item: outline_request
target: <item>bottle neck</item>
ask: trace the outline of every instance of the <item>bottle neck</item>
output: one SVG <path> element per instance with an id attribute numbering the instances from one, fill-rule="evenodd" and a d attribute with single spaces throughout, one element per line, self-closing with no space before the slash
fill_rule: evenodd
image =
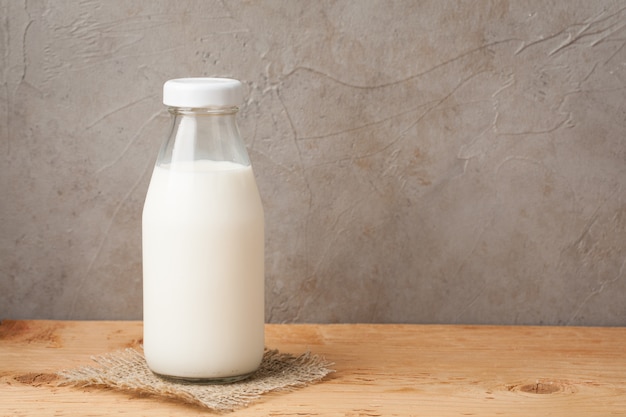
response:
<path id="1" fill-rule="evenodd" d="M 161 150 L 157 164 L 171 164 L 182 163 L 187 164 L 191 161 L 205 160 L 222 161 L 227 161 L 245 165 L 251 164 L 245 146 L 241 139 L 236 121 L 237 107 L 219 108 L 190 108 L 170 107 L 169 111 L 172 116 L 172 130 Z"/>

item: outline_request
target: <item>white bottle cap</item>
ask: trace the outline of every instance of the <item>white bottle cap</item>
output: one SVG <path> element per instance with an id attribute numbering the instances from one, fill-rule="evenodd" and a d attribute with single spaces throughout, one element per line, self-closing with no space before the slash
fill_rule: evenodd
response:
<path id="1" fill-rule="evenodd" d="M 167 81 L 164 85 L 163 90 L 163 103 L 168 106 L 192 108 L 217 107 L 232 107 L 240 105 L 243 101 L 243 88 L 241 82 L 235 79 L 221 78 L 181 78 Z"/>

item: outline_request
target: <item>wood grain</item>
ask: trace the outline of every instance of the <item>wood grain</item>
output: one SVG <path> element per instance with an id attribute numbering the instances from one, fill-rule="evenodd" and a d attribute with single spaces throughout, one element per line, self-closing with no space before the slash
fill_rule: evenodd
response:
<path id="1" fill-rule="evenodd" d="M 472 415 L 541 416 L 595 416 L 626 415 L 626 328 L 452 326 L 440 325 L 271 324 L 266 326 L 266 341 L 268 347 L 295 354 L 309 350 L 335 363 L 336 372 L 320 383 L 290 392 L 268 394 L 250 407 L 232 412 L 231 416 L 296 416 L 309 415 L 332 416 L 452 416 Z M 211 413 L 197 407 L 98 388 L 57 387 L 56 371 L 90 363 L 91 357 L 126 347 L 141 345 L 142 322 L 4 321 L 0 324 L 0 416 L 101 416 L 108 415 L 137 416 L 187 416 Z"/>

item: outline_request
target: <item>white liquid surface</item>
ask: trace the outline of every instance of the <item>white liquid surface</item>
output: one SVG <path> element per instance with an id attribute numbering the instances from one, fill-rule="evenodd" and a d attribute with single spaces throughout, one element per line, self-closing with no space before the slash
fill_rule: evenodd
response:
<path id="1" fill-rule="evenodd" d="M 232 377 L 252 373 L 261 362 L 264 349 L 264 228 L 263 211 L 252 168 L 230 162 L 194 161 L 189 163 L 155 167 L 148 191 L 143 214 L 144 322 L 144 351 L 149 367 L 158 374 L 187 378 L 207 379 Z"/>

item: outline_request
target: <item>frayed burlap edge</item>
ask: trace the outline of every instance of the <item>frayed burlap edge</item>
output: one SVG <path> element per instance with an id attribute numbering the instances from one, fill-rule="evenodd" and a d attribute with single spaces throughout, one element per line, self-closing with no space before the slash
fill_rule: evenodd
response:
<path id="1" fill-rule="evenodd" d="M 210 409 L 217 412 L 229 412 L 246 406 L 258 399 L 265 393 L 273 391 L 286 391 L 317 382 L 333 371 L 329 367 L 333 364 L 318 356 L 307 353 L 297 356 L 266 349 L 260 368 L 251 376 L 245 380 L 229 384 L 199 384 L 168 380 L 158 377 L 150 371 L 142 354 L 135 349 L 130 348 L 105 355 L 92 358 L 98 366 L 86 366 L 57 372 L 62 379 L 59 385 L 69 385 L 82 387 L 91 386 L 101 386 L 132 393 L 176 400 Z"/>

